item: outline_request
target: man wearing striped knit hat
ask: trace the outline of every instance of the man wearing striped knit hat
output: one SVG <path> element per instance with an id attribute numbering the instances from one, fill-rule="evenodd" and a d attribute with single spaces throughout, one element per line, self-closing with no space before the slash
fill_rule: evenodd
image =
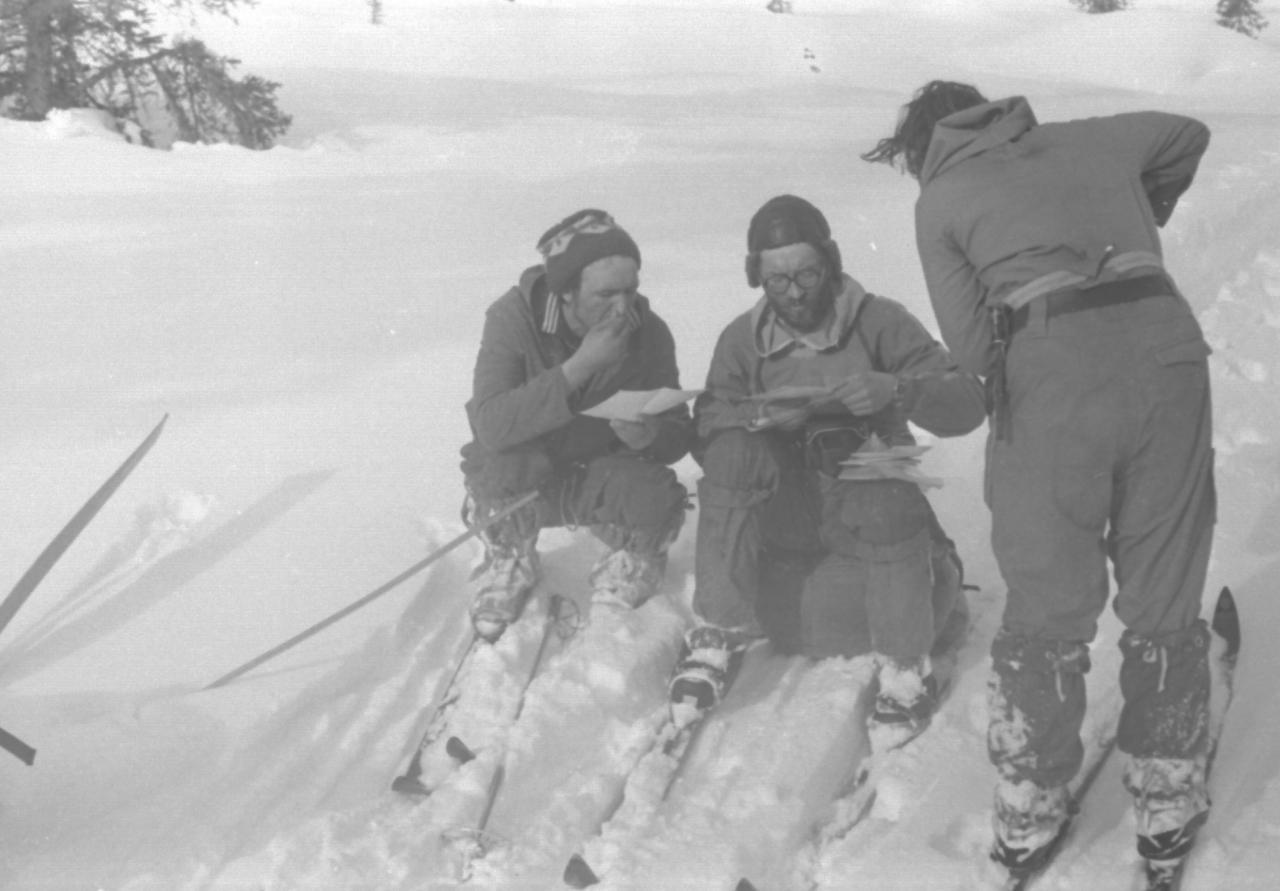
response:
<path id="1" fill-rule="evenodd" d="M 638 291 L 641 257 L 635 241 L 604 211 L 585 208 L 548 230 L 536 244 L 543 262 L 524 271 L 517 284 L 488 308 L 474 375 L 473 395 L 466 407 L 473 438 L 462 450 L 469 522 L 483 522 L 535 491 L 535 499 L 484 529 L 485 559 L 476 573 L 472 620 L 479 635 L 494 641 L 519 614 L 540 573 L 536 543 L 540 528 L 586 526 L 607 547 L 590 572 L 594 601 L 635 607 L 653 595 L 663 577 L 667 550 L 683 523 L 687 493 L 669 466 L 687 455 L 693 432 L 685 404 L 635 420 L 606 420 L 580 414 L 621 391 L 680 387 L 671 330 Z"/>

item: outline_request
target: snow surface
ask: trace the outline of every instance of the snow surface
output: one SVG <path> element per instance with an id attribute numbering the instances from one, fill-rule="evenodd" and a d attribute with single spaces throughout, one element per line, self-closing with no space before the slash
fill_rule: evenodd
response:
<path id="1" fill-rule="evenodd" d="M 692 588 L 692 521 L 675 547 L 664 595 L 632 614 L 605 609 L 571 640 L 556 639 L 516 721 L 516 683 L 543 630 L 541 605 L 469 669 L 458 728 L 479 755 L 418 806 L 387 792 L 466 638 L 470 543 L 345 620 L 231 684 L 205 692 L 208 682 L 354 601 L 460 532 L 458 452 L 482 312 L 536 256 L 532 244 L 546 226 L 583 205 L 609 208 L 643 247 L 643 288 L 674 330 L 687 386 L 699 386 L 719 329 L 753 300 L 740 275 L 746 220 L 768 196 L 795 191 L 825 209 L 853 275 L 932 321 L 912 241 L 913 182 L 856 157 L 892 127 L 899 104 L 930 77 L 969 79 L 990 95 L 1026 93 L 1043 120 L 1153 107 L 1198 115 L 1214 129 L 1214 143 L 1164 236 L 1166 253 L 1213 346 L 1220 522 L 1208 591 L 1230 583 L 1243 612 L 1246 641 L 1214 782 L 1215 812 L 1189 870 L 1187 888 L 1273 889 L 1280 820 L 1280 652 L 1262 637 L 1280 625 L 1280 349 L 1280 20 L 1255 41 L 1214 26 L 1209 0 L 1146 0 L 1120 15 L 1084 16 L 1064 0 L 796 0 L 794 16 L 769 15 L 762 0 L 385 2 L 385 24 L 373 28 L 356 0 L 269 0 L 228 22 L 174 21 L 281 84 L 281 103 L 296 119 L 286 144 L 267 152 L 183 145 L 164 153 L 125 144 L 88 112 L 59 112 L 41 124 L 0 120 L 0 255 L 7 317 L 0 331 L 0 487 L 8 520 L 0 540 L 0 592 L 8 590 L 55 532 L 166 411 L 171 417 L 161 441 L 0 637 L 0 721 L 40 749 L 34 769 L 0 757 L 0 881 L 8 889 L 419 888 L 455 886 L 460 862 L 440 833 L 474 825 L 495 770 L 506 776 L 485 828 L 508 842 L 472 865 L 472 887 L 556 888 L 565 858 L 576 849 L 611 869 L 604 887 L 730 889 L 742 874 L 768 889 L 971 888 L 987 827 L 991 774 L 984 755 L 986 651 L 1003 600 L 980 498 L 982 434 L 935 443 L 924 468 L 947 481 L 930 495 L 980 589 L 957 681 L 934 727 L 886 771 L 870 821 L 818 850 L 809 843 L 865 745 L 867 660 L 814 663 L 756 651 L 657 813 L 662 764 L 637 764 L 656 728 Z M 1133 888 L 1132 819 L 1113 764 L 1091 794 L 1074 841 L 1042 888 Z M 599 548 L 587 535 L 555 530 L 542 539 L 549 585 L 587 608 L 581 580 Z M 1105 722 L 1119 628 L 1107 621 L 1096 645 L 1091 726 Z M 602 837 L 594 837 L 631 771 L 632 791 Z"/>

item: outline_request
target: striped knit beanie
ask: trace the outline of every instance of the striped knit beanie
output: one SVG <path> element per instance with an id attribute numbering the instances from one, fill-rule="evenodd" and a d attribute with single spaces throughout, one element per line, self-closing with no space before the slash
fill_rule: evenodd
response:
<path id="1" fill-rule="evenodd" d="M 547 231 L 538 241 L 537 250 L 543 256 L 548 288 L 551 293 L 559 294 L 564 292 L 568 283 L 586 266 L 602 258 L 613 256 L 632 257 L 639 266 L 641 260 L 639 248 L 634 241 L 613 219 L 607 212 L 596 209 L 584 209 L 571 215 Z"/>

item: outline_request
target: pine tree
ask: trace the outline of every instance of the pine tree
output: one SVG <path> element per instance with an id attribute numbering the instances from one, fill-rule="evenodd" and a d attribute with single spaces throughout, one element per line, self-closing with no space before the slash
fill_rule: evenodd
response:
<path id="1" fill-rule="evenodd" d="M 1128 8 L 1129 4 L 1129 0 L 1071 0 L 1077 7 L 1089 13 L 1106 13 L 1118 11 Z"/>
<path id="2" fill-rule="evenodd" d="M 276 105 L 275 92 L 279 85 L 255 76 L 236 77 L 237 60 L 215 54 L 200 41 L 189 39 L 169 40 L 155 32 L 155 0 L 0 0 L 0 114 L 23 119 L 41 120 L 53 109 L 84 107 L 105 110 L 121 125 L 122 132 L 136 132 L 146 145 L 169 144 L 174 141 L 229 142 L 253 148 L 269 148 L 292 122 Z M 165 0 L 169 9 L 231 14 L 233 7 L 247 0 Z"/>
<path id="3" fill-rule="evenodd" d="M 1217 7 L 1217 23 L 1222 26 L 1239 32 L 1247 36 L 1256 38 L 1259 32 L 1267 26 L 1267 21 L 1257 9 L 1257 0 L 1218 0 Z"/>

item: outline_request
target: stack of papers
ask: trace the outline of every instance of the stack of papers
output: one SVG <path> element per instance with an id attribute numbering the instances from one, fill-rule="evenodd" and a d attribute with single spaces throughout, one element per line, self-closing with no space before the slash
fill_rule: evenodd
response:
<path id="1" fill-rule="evenodd" d="M 923 474 L 919 469 L 919 456 L 928 450 L 930 446 L 912 445 L 886 446 L 878 436 L 873 435 L 860 449 L 841 463 L 840 479 L 851 480 L 871 480 L 898 479 L 917 484 L 922 488 L 940 487 L 944 484 L 941 479 Z"/>

